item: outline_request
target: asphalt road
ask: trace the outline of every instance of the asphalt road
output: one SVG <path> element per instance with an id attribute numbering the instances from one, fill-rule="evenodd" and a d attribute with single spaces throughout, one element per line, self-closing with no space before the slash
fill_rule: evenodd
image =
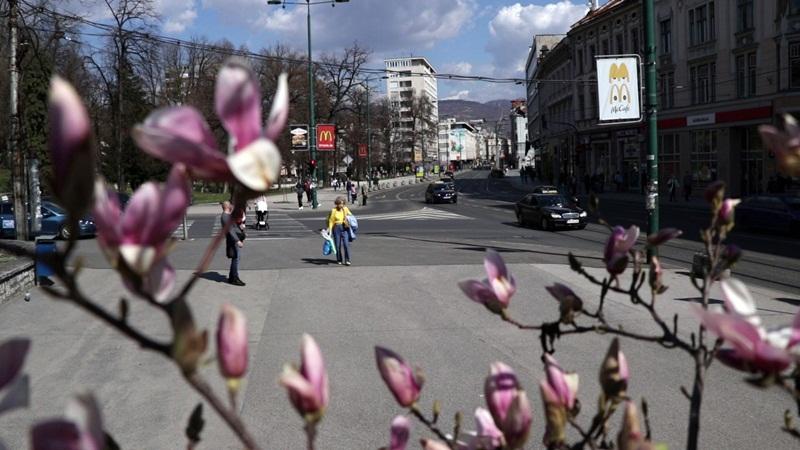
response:
<path id="1" fill-rule="evenodd" d="M 422 184 L 372 194 L 368 207 L 352 207 L 360 219 L 361 233 L 353 245 L 353 267 L 344 267 L 321 255 L 321 241 L 314 231 L 322 226 L 326 210 L 272 212 L 269 231 L 250 231 L 244 250 L 242 277 L 249 285 L 238 289 L 224 283 L 228 261 L 220 250 L 189 297 L 198 326 L 214 331 L 220 304 L 234 302 L 248 317 L 250 368 L 239 404 L 243 418 L 265 449 L 305 449 L 301 423 L 276 381 L 285 362 L 298 362 L 300 335 L 310 332 L 320 344 L 331 379 L 331 405 L 320 427 L 317 449 L 372 449 L 387 445 L 389 421 L 400 412 L 375 370 L 373 345 L 388 346 L 425 370 L 426 379 L 419 407 L 428 412 L 435 398 L 443 401 L 442 428 L 451 429 L 455 410 L 465 413 L 465 427 L 472 428 L 472 411 L 483 404 L 483 382 L 491 362 L 501 360 L 514 367 L 529 395 L 534 412 L 533 430 L 527 449 L 539 449 L 544 426 L 537 385 L 543 375 L 537 336 L 514 329 L 463 297 L 455 283 L 461 279 L 483 277 L 482 257 L 487 246 L 501 251 L 520 287 L 511 304 L 510 315 L 527 324 L 556 318 L 557 310 L 543 287 L 558 281 L 572 286 L 590 308 L 596 304 L 598 289 L 583 281 L 566 266 L 566 252 L 575 252 L 587 265 L 598 267 L 607 231 L 595 223 L 581 231 L 548 232 L 516 226 L 511 205 L 522 195 L 507 180 L 487 180 L 485 171 L 458 174 L 459 203 L 452 205 L 425 205 Z M 177 372 L 156 355 L 146 353 L 74 307 L 33 290 L 30 302 L 19 300 L 0 305 L 0 340 L 17 335 L 33 336 L 34 345 L 26 364 L 32 387 L 31 408 L 3 414 L 0 438 L 9 449 L 27 448 L 27 428 L 32 421 L 60 414 L 69 395 L 92 389 L 101 401 L 107 428 L 125 448 L 161 449 L 182 447 L 184 422 L 199 397 L 183 385 Z M 760 391 L 742 382 L 743 375 L 715 364 L 708 375 L 700 449 L 796 448 L 796 441 L 780 431 L 783 410 L 795 407 L 785 394 L 776 390 Z M 677 449 L 684 446 L 687 405 L 679 387 L 688 385 L 692 364 L 684 354 L 625 339 L 621 344 L 631 367 L 630 397 L 649 401 L 655 439 Z M 767 325 L 788 324 L 800 303 L 795 283 L 797 259 L 760 252 L 751 252 L 735 272 L 750 284 Z M 563 366 L 580 374 L 581 423 L 588 424 L 598 393 L 597 372 L 610 338 L 594 334 L 559 339 L 556 356 Z M 663 317 L 681 314 L 680 332 L 686 336 L 694 321 L 689 309 L 697 296 L 684 275 L 697 242 L 680 239 L 664 249 L 669 290 L 658 306 Z M 79 244 L 83 267 L 81 285 L 86 293 L 110 311 L 115 311 L 122 286 L 90 239 Z M 216 228 L 216 215 L 189 216 L 191 240 L 178 242 L 170 258 L 178 270 L 178 283 L 187 281 Z M 606 319 L 633 332 L 652 332 L 647 315 L 624 299 L 613 295 L 607 301 Z M 159 340 L 168 336 L 162 313 L 133 299 L 128 320 Z M 241 449 L 207 407 L 202 449 Z M 612 223 L 636 222 L 630 207 L 609 205 L 604 210 Z M 200 370 L 218 392 L 224 392 L 217 368 L 212 364 Z M 743 234 L 741 246 L 769 240 Z M 431 435 L 415 423 L 413 439 Z"/>

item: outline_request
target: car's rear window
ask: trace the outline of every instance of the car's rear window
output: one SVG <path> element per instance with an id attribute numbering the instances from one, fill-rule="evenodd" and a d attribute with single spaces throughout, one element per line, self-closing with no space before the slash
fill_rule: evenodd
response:
<path id="1" fill-rule="evenodd" d="M 4 204 L 0 204 L 0 214 L 12 214 L 13 212 L 13 205 L 10 203 L 2 203 Z"/>

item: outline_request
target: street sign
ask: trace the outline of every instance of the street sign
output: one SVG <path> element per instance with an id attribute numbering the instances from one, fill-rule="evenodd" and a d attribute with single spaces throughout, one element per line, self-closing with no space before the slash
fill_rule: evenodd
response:
<path id="1" fill-rule="evenodd" d="M 317 150 L 322 151 L 331 151 L 335 150 L 336 127 L 332 124 L 319 124 L 316 126 L 317 140 Z"/>
<path id="2" fill-rule="evenodd" d="M 640 94 L 641 90 L 639 73 L 640 61 L 639 55 L 596 56 L 596 65 L 598 89 L 599 123 L 613 123 L 636 122 L 641 121 Z"/>
<path id="3" fill-rule="evenodd" d="M 297 151 L 309 151 L 308 125 L 304 124 L 296 124 L 289 127 L 291 138 L 291 146 L 292 150 Z"/>
<path id="4" fill-rule="evenodd" d="M 368 149 L 366 144 L 359 144 L 358 147 L 358 156 L 364 158 L 368 157 Z"/>
<path id="5" fill-rule="evenodd" d="M 349 155 L 348 155 L 343 158 L 343 162 L 347 165 L 349 165 L 353 162 L 353 158 Z"/>

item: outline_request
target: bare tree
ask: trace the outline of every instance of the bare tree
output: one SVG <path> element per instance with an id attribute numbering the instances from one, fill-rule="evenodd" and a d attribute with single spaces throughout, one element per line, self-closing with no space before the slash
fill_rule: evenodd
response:
<path id="1" fill-rule="evenodd" d="M 333 121 L 337 114 L 352 107 L 352 96 L 355 90 L 361 85 L 360 72 L 362 67 L 368 61 L 371 51 L 361 47 L 356 42 L 350 47 L 345 49 L 342 54 L 323 55 L 318 69 L 319 75 L 325 83 L 325 88 L 330 100 L 330 104 L 326 116 L 327 121 Z"/>

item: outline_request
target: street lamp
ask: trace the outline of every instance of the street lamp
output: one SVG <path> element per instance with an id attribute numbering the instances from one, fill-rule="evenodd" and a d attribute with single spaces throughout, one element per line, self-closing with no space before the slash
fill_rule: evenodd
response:
<path id="1" fill-rule="evenodd" d="M 307 24 L 308 46 L 308 71 L 309 93 L 309 132 L 310 160 L 316 160 L 316 124 L 314 108 L 314 88 L 311 33 L 311 6 L 323 4 L 331 4 L 332 8 L 337 3 L 346 3 L 350 0 L 318 0 L 314 1 L 308 0 L 304 1 L 268 0 L 267 5 L 281 5 L 284 9 L 286 5 L 307 5 Z M 319 205 L 317 198 L 316 186 L 312 190 L 312 208 L 316 209 Z M 311 169 L 311 176 L 314 187 L 316 184 L 316 166 Z"/>

